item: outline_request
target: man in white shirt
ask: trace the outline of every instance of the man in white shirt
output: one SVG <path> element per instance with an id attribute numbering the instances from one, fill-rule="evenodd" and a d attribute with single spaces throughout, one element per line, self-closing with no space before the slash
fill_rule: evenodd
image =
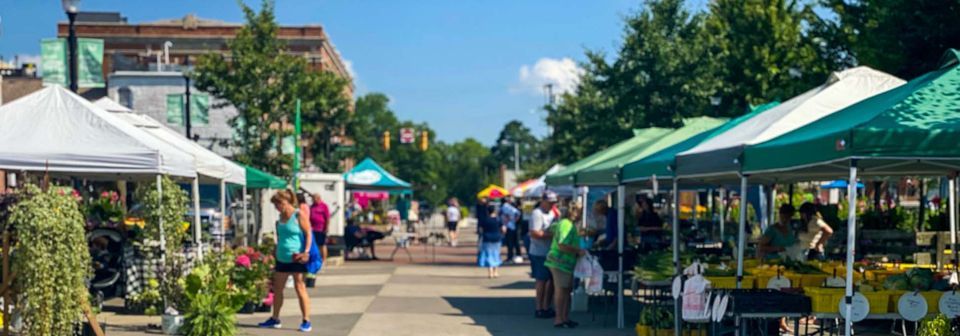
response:
<path id="1" fill-rule="evenodd" d="M 461 213 L 458 202 L 457 198 L 453 197 L 448 202 L 448 206 L 445 212 L 447 233 L 448 233 L 448 240 L 450 243 L 450 245 L 455 247 L 457 244 L 457 229 L 459 222 L 461 219 Z"/>
<path id="2" fill-rule="evenodd" d="M 507 262 L 513 262 L 518 263 L 523 261 L 520 255 L 518 229 L 517 225 L 520 219 L 520 211 L 513 205 L 517 202 L 513 199 L 509 197 L 505 199 L 500 211 L 500 216 L 502 221 L 505 225 L 507 230 L 504 240 L 505 245 L 507 249 Z M 516 256 L 518 260 L 514 260 Z"/>
<path id="3" fill-rule="evenodd" d="M 529 232 L 531 242 L 528 252 L 531 264 L 531 275 L 536 281 L 536 305 L 535 318 L 553 318 L 556 314 L 549 308 L 553 297 L 550 271 L 544 265 L 552 240 L 552 232 L 549 227 L 556 221 L 556 216 L 552 210 L 558 199 L 555 193 L 547 191 L 544 195 L 538 208 L 534 209 L 530 219 Z"/>

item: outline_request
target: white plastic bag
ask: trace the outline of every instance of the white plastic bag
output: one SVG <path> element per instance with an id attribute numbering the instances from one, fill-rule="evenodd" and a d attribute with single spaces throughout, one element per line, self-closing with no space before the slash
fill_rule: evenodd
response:
<path id="1" fill-rule="evenodd" d="M 709 306 L 711 282 L 701 275 L 702 269 L 699 263 L 696 263 L 684 271 L 690 270 L 693 275 L 683 283 L 682 302 L 682 316 L 683 320 L 691 322 L 702 322 L 709 321 L 711 315 L 710 304 Z"/>
<path id="2" fill-rule="evenodd" d="M 587 253 L 580 257 L 577 262 L 574 271 L 574 276 L 577 278 L 586 279 L 592 276 L 592 266 L 590 262 L 591 260 L 591 255 Z"/>
<path id="3" fill-rule="evenodd" d="M 602 294 L 603 290 L 603 276 L 604 272 L 599 262 L 596 257 L 591 256 L 589 259 L 590 269 L 591 267 L 591 272 L 587 282 L 587 293 L 591 295 L 597 295 Z"/>

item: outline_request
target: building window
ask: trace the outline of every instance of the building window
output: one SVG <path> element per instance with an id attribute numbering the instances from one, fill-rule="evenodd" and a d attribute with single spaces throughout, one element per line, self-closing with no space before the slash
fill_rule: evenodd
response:
<path id="1" fill-rule="evenodd" d="M 133 110 L 133 100 L 132 91 L 127 87 L 121 87 L 118 91 L 118 102 L 119 104 Z"/>
<path id="2" fill-rule="evenodd" d="M 191 94 L 190 101 L 191 127 L 207 126 L 209 119 L 209 96 L 204 94 Z M 167 123 L 179 126 L 184 126 L 183 118 L 185 113 L 184 108 L 184 94 L 169 94 L 167 97 Z"/>

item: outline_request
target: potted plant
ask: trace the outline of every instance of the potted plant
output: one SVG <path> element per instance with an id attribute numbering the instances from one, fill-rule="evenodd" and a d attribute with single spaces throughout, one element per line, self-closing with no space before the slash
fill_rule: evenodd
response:
<path id="1" fill-rule="evenodd" d="M 17 294 L 16 309 L 23 321 L 20 333 L 24 335 L 70 335 L 83 315 L 82 308 L 89 299 L 85 281 L 90 278 L 92 261 L 86 243 L 83 216 L 79 210 L 78 203 L 70 194 L 68 189 L 54 188 L 44 190 L 32 185 L 27 185 L 16 194 L 17 202 L 10 209 L 8 219 L 2 224 L 5 231 L 16 231 L 16 253 L 12 255 L 12 272 L 17 275 L 13 285 Z"/>
<path id="2" fill-rule="evenodd" d="M 248 296 L 231 282 L 231 276 L 234 262 L 228 254 L 223 255 L 211 255 L 183 279 L 184 296 L 186 300 L 186 307 L 184 315 L 184 323 L 179 331 L 186 336 L 231 336 L 236 334 L 235 314 L 246 302 Z"/>
<path id="3" fill-rule="evenodd" d="M 245 301 L 243 307 L 239 312 L 248 314 L 253 313 L 261 301 L 267 294 L 269 279 L 273 263 L 273 257 L 270 255 L 264 255 L 259 251 L 251 247 L 241 247 L 234 251 L 235 255 L 233 268 L 230 276 L 232 284 L 241 292 L 242 297 Z"/>
<path id="4" fill-rule="evenodd" d="M 145 225 L 142 231 L 143 242 L 139 244 L 142 250 L 150 252 L 155 251 L 154 246 L 160 247 L 160 251 L 151 257 L 157 257 L 161 252 L 164 258 L 164 262 L 157 271 L 159 286 L 159 290 L 162 300 L 161 323 L 165 334 L 177 334 L 184 320 L 179 311 L 186 306 L 181 281 L 184 275 L 186 262 L 182 253 L 183 243 L 189 229 L 189 225 L 184 225 L 183 216 L 187 211 L 188 195 L 176 183 L 167 177 L 163 177 L 160 182 L 162 187 L 159 193 L 156 184 L 146 184 L 137 189 L 136 196 L 143 204 Z M 161 223 L 164 235 L 162 241 L 160 233 Z M 154 253 L 147 253 L 148 257 Z"/>

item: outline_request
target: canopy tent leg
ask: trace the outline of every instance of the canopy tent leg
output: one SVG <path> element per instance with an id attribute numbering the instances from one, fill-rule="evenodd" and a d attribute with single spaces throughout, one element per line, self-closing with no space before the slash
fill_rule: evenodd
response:
<path id="1" fill-rule="evenodd" d="M 721 244 L 725 241 L 725 218 L 726 212 L 725 214 L 726 208 L 726 188 L 719 188 L 719 194 L 720 198 L 719 199 L 719 231 Z"/>
<path id="2" fill-rule="evenodd" d="M 653 197 L 654 201 L 659 193 L 659 184 L 658 179 L 656 175 L 652 175 L 651 179 L 652 183 Z"/>
<path id="3" fill-rule="evenodd" d="M 788 188 L 788 204 L 792 206 L 795 206 L 793 199 L 795 191 L 795 184 L 791 183 Z"/>
<path id="4" fill-rule="evenodd" d="M 225 179 L 220 179 L 220 209 L 221 217 L 220 240 L 220 247 L 222 252 L 226 247 L 225 236 L 226 238 L 226 223 L 228 218 L 227 214 L 226 203 L 226 184 Z"/>
<path id="5" fill-rule="evenodd" d="M 739 204 L 740 208 L 738 229 L 737 236 L 737 273 L 736 286 L 738 289 L 742 288 L 743 270 L 743 264 L 745 252 L 745 233 L 747 210 L 748 175 L 742 175 L 741 178 L 740 202 Z"/>
<path id="6" fill-rule="evenodd" d="M 758 185 L 759 205 L 759 216 L 760 222 L 761 232 L 765 232 L 765 231 L 770 223 L 768 221 L 768 215 L 767 194 L 763 185 Z"/>
<path id="7" fill-rule="evenodd" d="M 924 178 L 920 177 L 922 178 L 918 178 L 919 186 L 919 201 L 920 201 L 918 213 L 918 218 L 917 227 L 919 232 L 925 232 L 925 226 L 924 224 L 925 220 L 926 200 L 925 183 Z"/>
<path id="8" fill-rule="evenodd" d="M 957 178 L 957 174 L 955 171 L 949 178 L 948 186 L 949 190 L 948 192 L 949 210 L 949 218 L 951 246 L 951 255 L 953 258 L 954 270 L 957 270 L 958 263 L 960 263 L 960 258 L 957 257 Z"/>
<path id="9" fill-rule="evenodd" d="M 589 192 L 589 187 L 585 186 L 583 192 L 581 204 L 582 212 L 580 217 L 582 222 L 580 223 L 581 227 L 587 227 L 587 218 L 589 206 L 587 205 Z"/>
<path id="10" fill-rule="evenodd" d="M 769 225 L 773 225 L 778 219 L 777 217 L 778 213 L 776 205 L 776 201 L 777 191 L 775 184 L 770 187 L 768 206 L 769 209 L 767 213 L 768 215 L 768 221 Z"/>
<path id="11" fill-rule="evenodd" d="M 680 256 L 679 250 L 680 246 L 679 241 L 679 201 L 678 178 L 674 176 L 672 187 L 672 196 L 673 202 L 671 211 L 672 211 L 672 251 L 676 277 L 682 277 L 682 272 L 679 255 Z M 675 336 L 680 336 L 682 331 L 681 310 L 682 300 L 676 298 L 674 308 Z"/>
<path id="12" fill-rule="evenodd" d="M 623 260 L 624 246 L 624 225 L 626 186 L 621 183 L 617 188 L 617 217 L 618 235 L 617 239 L 618 259 L 618 273 L 617 286 L 618 290 L 617 295 L 617 327 L 622 329 L 625 325 L 624 316 L 623 276 L 624 270 Z"/>
<path id="13" fill-rule="evenodd" d="M 198 262 L 203 260 L 202 229 L 201 224 L 199 188 L 199 177 L 192 180 L 192 194 L 193 212 L 194 216 L 193 220 L 194 236 L 194 240 L 196 244 L 196 254 Z"/>
<path id="14" fill-rule="evenodd" d="M 699 213 L 698 209 L 700 205 L 699 190 L 694 190 L 694 195 L 693 204 L 691 212 L 692 217 L 693 221 L 694 229 L 697 230 L 699 229 Z"/>
<path id="15" fill-rule="evenodd" d="M 847 241 L 846 276 L 844 310 L 847 317 L 844 321 L 844 335 L 851 335 L 852 325 L 850 318 L 852 314 L 853 284 L 853 266 L 855 253 L 856 233 L 857 180 L 857 161 L 853 158 L 850 162 L 850 172 L 848 184 L 848 217 L 847 230 L 848 234 Z"/>
<path id="16" fill-rule="evenodd" d="M 242 185 L 242 190 L 241 202 L 242 208 L 242 216 L 240 217 L 243 221 L 243 246 L 249 246 L 249 242 L 250 224 L 248 215 L 247 194 L 247 189 L 246 185 Z"/>

